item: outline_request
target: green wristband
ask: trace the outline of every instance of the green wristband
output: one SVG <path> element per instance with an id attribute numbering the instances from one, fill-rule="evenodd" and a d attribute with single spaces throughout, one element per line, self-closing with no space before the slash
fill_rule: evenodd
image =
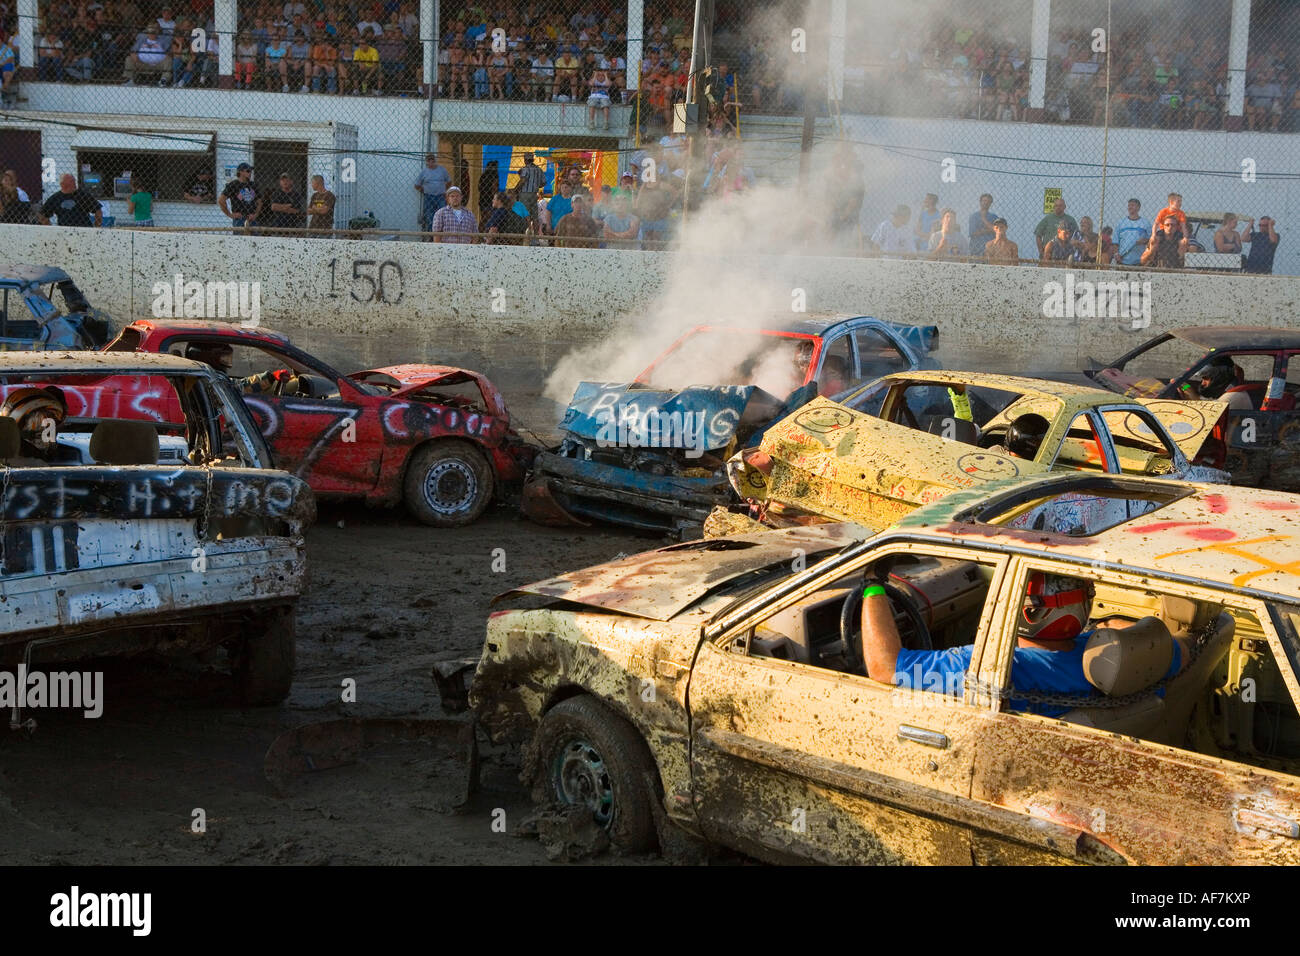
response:
<path id="1" fill-rule="evenodd" d="M 863 594 L 864 598 L 874 596 L 885 596 L 886 592 L 885 588 L 878 584 L 873 585 L 869 585 L 864 588 Z"/>

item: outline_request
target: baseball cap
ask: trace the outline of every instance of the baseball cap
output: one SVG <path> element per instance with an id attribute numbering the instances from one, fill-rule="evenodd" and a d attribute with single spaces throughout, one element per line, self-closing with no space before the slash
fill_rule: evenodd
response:
<path id="1" fill-rule="evenodd" d="M 448 193 L 454 191 L 460 193 L 461 191 L 460 187 L 453 185 L 446 187 L 445 193 L 446 192 Z"/>
<path id="2" fill-rule="evenodd" d="M 237 168 L 237 172 L 242 171 L 253 171 L 253 166 L 247 163 L 248 162 L 244 162 L 239 164 Z"/>
<path id="3" fill-rule="evenodd" d="M 293 179 L 292 175 L 286 171 L 282 171 L 278 178 L 285 179 L 283 178 Z"/>
<path id="4" fill-rule="evenodd" d="M 993 220 L 993 225 L 1001 225 L 1006 226 L 1008 222 L 1004 219 L 1006 218 L 998 217 Z"/>

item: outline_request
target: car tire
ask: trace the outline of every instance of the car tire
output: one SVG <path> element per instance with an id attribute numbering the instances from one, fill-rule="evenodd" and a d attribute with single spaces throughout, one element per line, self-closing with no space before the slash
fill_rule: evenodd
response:
<path id="1" fill-rule="evenodd" d="M 454 527 L 469 524 L 480 516 L 492 499 L 494 488 L 494 477 L 490 464 L 477 447 L 464 441 L 450 440 L 426 445 L 414 451 L 407 466 L 404 483 L 404 499 L 411 514 L 424 524 L 439 527 Z"/>
<path id="2" fill-rule="evenodd" d="M 294 608 L 282 607 L 266 612 L 258 618 L 254 633 L 244 638 L 241 643 L 234 674 L 239 701 L 248 706 L 274 706 L 287 698 L 293 681 L 296 655 L 296 638 Z"/>
<path id="3" fill-rule="evenodd" d="M 624 853 L 640 853 L 656 846 L 656 829 L 649 780 L 658 780 L 658 773 L 648 748 L 634 727 L 609 708 L 588 695 L 563 700 L 544 715 L 534 740 L 538 784 L 546 800 L 563 805 L 586 804 L 592 809 L 594 820 L 606 830 L 612 846 Z"/>

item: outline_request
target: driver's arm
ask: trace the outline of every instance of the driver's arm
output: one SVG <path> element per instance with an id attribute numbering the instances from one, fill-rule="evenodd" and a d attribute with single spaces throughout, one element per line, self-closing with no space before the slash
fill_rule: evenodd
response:
<path id="1" fill-rule="evenodd" d="M 862 629 L 863 657 L 869 679 L 893 685 L 897 668 L 897 659 L 902 646 L 889 599 L 878 585 L 867 585 L 862 606 Z"/>

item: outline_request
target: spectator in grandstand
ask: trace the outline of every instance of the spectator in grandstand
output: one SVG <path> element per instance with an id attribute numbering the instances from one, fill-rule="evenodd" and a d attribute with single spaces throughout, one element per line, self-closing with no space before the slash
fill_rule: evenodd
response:
<path id="1" fill-rule="evenodd" d="M 368 35 L 370 39 L 377 38 L 383 31 L 383 27 L 377 18 L 377 14 L 372 11 L 359 12 L 358 16 L 360 17 L 356 25 L 359 32 L 363 35 Z"/>
<path id="2" fill-rule="evenodd" d="M 382 90 L 382 78 L 380 74 L 380 64 L 378 51 L 370 43 L 366 33 L 362 33 L 356 42 L 352 55 L 352 81 L 353 91 L 362 95 L 379 95 Z"/>
<path id="3" fill-rule="evenodd" d="M 1172 192 L 1168 196 L 1168 205 L 1160 210 L 1156 217 L 1156 224 L 1163 223 L 1166 217 L 1171 215 L 1177 220 L 1179 229 L 1185 234 L 1187 233 L 1186 216 L 1182 209 L 1182 195 Z"/>
<path id="4" fill-rule="evenodd" d="M 1044 244 L 1040 258 L 1040 262 L 1046 264 L 1063 264 L 1069 261 L 1075 250 L 1070 238 L 1075 230 L 1070 228 L 1070 224 L 1063 219 L 1057 222 L 1056 234 Z"/>
<path id="5" fill-rule="evenodd" d="M 565 178 L 572 187 L 574 196 L 585 195 L 590 197 L 591 192 L 584 182 L 584 172 L 581 166 L 575 163 L 568 168 L 565 173 Z"/>
<path id="6" fill-rule="evenodd" d="M 991 212 L 993 198 L 991 194 L 985 193 L 979 197 L 979 209 L 970 215 L 968 225 L 968 234 L 972 254 L 981 249 L 994 238 L 993 220 L 1000 217 L 996 214 Z"/>
<path id="7" fill-rule="evenodd" d="M 414 187 L 416 192 L 422 196 L 421 229 L 425 231 L 430 230 L 433 219 L 438 210 L 446 204 L 446 192 L 451 182 L 451 177 L 447 169 L 439 164 L 435 153 L 428 153 L 425 157 L 425 165 L 418 176 Z"/>
<path id="8" fill-rule="evenodd" d="M 91 23 L 92 42 L 91 53 L 94 65 L 94 76 L 102 77 L 116 69 L 123 60 L 121 42 L 114 25 L 107 21 L 105 11 L 97 8 L 93 13 Z"/>
<path id="9" fill-rule="evenodd" d="M 1221 226 L 1214 234 L 1214 248 L 1216 252 L 1226 254 L 1241 254 L 1243 238 L 1237 231 L 1238 227 L 1238 216 L 1234 213 L 1226 213 Z"/>
<path id="10" fill-rule="evenodd" d="M 305 35 L 296 33 L 291 37 L 287 58 L 287 78 L 290 88 L 297 87 L 299 92 L 304 93 L 309 91 L 309 82 L 312 72 L 311 44 Z"/>
<path id="11" fill-rule="evenodd" d="M 590 213 L 591 205 L 589 198 L 585 196 L 574 197 L 572 212 L 565 216 L 556 230 L 556 246 L 572 248 L 590 248 L 598 245 L 598 240 L 603 234 L 603 224 L 597 223 Z"/>
<path id="12" fill-rule="evenodd" d="M 1187 102 L 1187 107 L 1192 119 L 1192 129 L 1197 130 L 1217 128 L 1220 120 L 1222 100 L 1215 92 L 1212 84 L 1207 80 L 1200 80 L 1193 84 Z"/>
<path id="13" fill-rule="evenodd" d="M 514 79 L 508 49 L 503 45 L 499 48 L 494 44 L 487 62 L 487 71 L 489 87 L 489 98 L 497 100 L 505 100 L 513 98 L 514 90 Z"/>
<path id="14" fill-rule="evenodd" d="M 1254 80 L 1246 89 L 1245 117 L 1250 130 L 1255 131 L 1269 130 L 1276 131 L 1281 120 L 1283 91 L 1272 69 L 1265 68 L 1260 70 Z"/>
<path id="15" fill-rule="evenodd" d="M 1071 235 L 1071 242 L 1074 248 L 1074 260 L 1082 262 L 1096 262 L 1099 248 L 1099 237 L 1094 229 L 1092 219 L 1086 215 L 1079 218 L 1079 229 Z"/>
<path id="16" fill-rule="evenodd" d="M 127 212 L 132 215 L 132 225 L 138 227 L 152 227 L 154 223 L 152 216 L 153 193 L 144 189 L 137 177 L 132 176 L 130 182 L 131 192 L 126 202 Z"/>
<path id="17" fill-rule="evenodd" d="M 1141 264 L 1161 268 L 1182 268 L 1188 245 L 1188 240 L 1180 227 L 1178 217 L 1172 213 L 1167 213 L 1157 220 L 1159 228 L 1153 233 L 1141 258 Z"/>
<path id="18" fill-rule="evenodd" d="M 939 228 L 929 236 L 928 249 L 931 259 L 957 258 L 966 256 L 969 249 L 966 238 L 960 229 L 955 211 L 946 207 L 942 212 Z"/>
<path id="19" fill-rule="evenodd" d="M 536 222 L 537 212 L 538 194 L 545 183 L 545 171 L 535 163 L 533 153 L 525 152 L 522 157 L 523 164 L 517 174 L 518 178 L 517 184 L 519 199 L 528 210 L 528 217 Z"/>
<path id="20" fill-rule="evenodd" d="M 1102 228 L 1100 235 L 1101 245 L 1101 251 L 1098 260 L 1099 264 L 1113 264 L 1117 253 L 1117 245 L 1113 240 L 1113 229 L 1109 225 Z"/>
<path id="21" fill-rule="evenodd" d="M 447 203 L 434 214 L 431 231 L 435 242 L 470 244 L 475 242 L 474 234 L 478 232 L 478 223 L 474 214 L 461 205 L 461 189 L 453 185 L 446 188 Z"/>
<path id="22" fill-rule="evenodd" d="M 37 79 L 52 82 L 62 81 L 64 74 L 64 45 L 56 29 L 51 24 L 39 37 L 37 48 Z"/>
<path id="23" fill-rule="evenodd" d="M 336 195 L 326 188 L 323 176 L 318 174 L 311 177 L 311 184 L 312 192 L 307 207 L 307 212 L 310 217 L 308 223 L 311 230 L 332 229 L 334 224 L 334 211 L 336 203 Z"/>
<path id="24" fill-rule="evenodd" d="M 640 228 L 640 221 L 631 209 L 631 197 L 624 191 L 613 196 L 613 209 L 604 216 L 603 227 L 603 234 L 613 247 L 630 247 L 630 241 L 637 238 Z"/>
<path id="25" fill-rule="evenodd" d="M 178 27 L 172 35 L 170 48 L 171 64 L 170 84 L 174 87 L 187 85 L 189 80 L 182 84 L 182 77 L 193 77 L 198 55 L 192 50 L 189 21 L 183 19 L 178 22 Z"/>
<path id="26" fill-rule="evenodd" d="M 1267 216 L 1262 216 L 1258 220 L 1259 230 L 1254 229 L 1255 219 L 1248 219 L 1241 236 L 1243 242 L 1249 242 L 1251 247 L 1244 260 L 1243 271 L 1256 274 L 1272 274 L 1273 262 L 1280 236 L 1275 230 L 1275 220 Z"/>
<path id="27" fill-rule="evenodd" d="M 601 185 L 599 192 L 599 198 L 592 207 L 592 216 L 597 222 L 602 224 L 602 231 L 604 217 L 613 209 L 613 188 L 608 185 Z"/>
<path id="28" fill-rule="evenodd" d="M 143 36 L 138 38 L 133 50 L 124 61 L 125 85 L 133 85 L 137 76 L 141 74 L 160 75 L 159 85 L 166 85 L 171 65 L 169 52 L 170 40 L 165 45 L 160 37 L 159 26 L 152 22 L 147 28 Z"/>
<path id="29" fill-rule="evenodd" d="M 572 211 L 572 201 L 574 194 L 572 182 L 566 177 L 562 177 L 559 181 L 556 195 L 552 196 L 547 205 L 549 216 L 549 230 L 552 234 L 558 228 L 564 217 Z"/>
<path id="30" fill-rule="evenodd" d="M 610 127 L 610 92 L 612 85 L 612 81 L 607 71 L 598 66 L 590 74 L 587 81 L 589 92 L 587 101 L 588 107 L 588 127 L 595 127 L 596 111 L 600 110 L 603 114 L 603 128 L 607 131 Z"/>
<path id="31" fill-rule="evenodd" d="M 481 37 L 466 51 L 466 66 L 470 73 L 474 90 L 473 95 L 475 99 L 487 99 L 490 95 L 490 83 L 488 73 L 488 65 L 490 57 L 485 40 Z"/>
<path id="32" fill-rule="evenodd" d="M 265 89 L 273 90 L 277 76 L 282 92 L 288 92 L 288 69 L 289 43 L 284 33 L 284 27 L 272 27 L 270 39 L 267 43 L 263 55 L 265 70 Z"/>
<path id="33" fill-rule="evenodd" d="M 60 180 L 60 190 L 54 193 L 45 200 L 36 215 L 41 225 L 50 225 L 52 218 L 57 220 L 59 226 L 88 227 L 93 223 L 95 227 L 101 226 L 103 218 L 100 202 L 86 190 L 78 187 L 76 179 L 72 174 L 64 174 Z"/>
<path id="34" fill-rule="evenodd" d="M 235 48 L 235 61 L 234 70 L 236 89 L 251 89 L 257 69 L 259 57 L 259 46 L 249 30 L 239 32 L 238 41 Z"/>
<path id="35" fill-rule="evenodd" d="M 262 209 L 263 201 L 256 186 L 252 181 L 253 167 L 247 163 L 240 163 L 237 169 L 236 178 L 227 183 L 218 198 L 218 206 L 224 216 L 231 219 L 233 228 L 237 232 L 251 226 L 257 219 Z"/>
<path id="36" fill-rule="evenodd" d="M 1074 218 L 1066 214 L 1066 201 L 1058 196 L 1053 205 L 1053 211 L 1042 218 L 1035 228 L 1034 233 L 1039 253 L 1041 259 L 1048 243 L 1059 233 L 1059 226 L 1063 223 L 1067 226 L 1066 239 L 1078 231 L 1078 225 Z"/>
<path id="37" fill-rule="evenodd" d="M 156 20 L 159 29 L 161 38 L 165 44 L 169 44 L 173 36 L 176 32 L 177 23 L 173 15 L 172 9 L 165 5 Z"/>
<path id="38" fill-rule="evenodd" d="M 911 217 L 910 207 L 901 203 L 895 208 L 890 218 L 882 221 L 870 237 L 870 244 L 873 251 L 886 254 L 915 252 L 915 235 L 906 227 Z"/>
<path id="39" fill-rule="evenodd" d="M 555 60 L 555 97 L 558 101 L 563 96 L 565 101 L 577 101 L 580 83 L 578 72 L 581 64 L 579 60 L 569 49 L 565 49 Z"/>
<path id="40" fill-rule="evenodd" d="M 293 176 L 286 171 L 279 174 L 277 187 L 271 190 L 266 198 L 266 204 L 270 214 L 262 218 L 266 226 L 278 229 L 300 229 L 304 222 L 304 212 L 302 195 L 293 188 Z"/>
<path id="41" fill-rule="evenodd" d="M 1116 234 L 1117 243 L 1116 262 L 1120 264 L 1134 266 L 1139 264 L 1147 242 L 1153 231 L 1152 224 L 1140 215 L 1141 202 L 1137 199 L 1132 197 L 1127 203 L 1128 217 L 1120 221 Z"/>
<path id="42" fill-rule="evenodd" d="M 184 195 L 187 202 L 195 204 L 212 203 L 215 198 L 214 174 L 208 168 L 202 168 L 191 176 L 185 187 Z"/>
<path id="43" fill-rule="evenodd" d="M 1002 263 L 1016 265 L 1019 261 L 1018 245 L 1007 238 L 1007 221 L 1003 218 L 999 217 L 993 220 L 994 238 L 984 245 L 983 257 L 991 264 Z"/>
<path id="44" fill-rule="evenodd" d="M 339 54 L 336 46 L 330 41 L 328 36 L 322 32 L 312 47 L 312 68 L 311 91 L 320 92 L 323 84 L 326 92 L 333 93 L 337 91 L 337 63 Z"/>
<path id="45" fill-rule="evenodd" d="M 18 60 L 14 46 L 10 44 L 10 38 L 4 31 L 0 29 L 0 90 L 7 91 L 17 76 L 17 68 Z"/>
<path id="46" fill-rule="evenodd" d="M 928 193 L 924 196 L 921 209 L 918 213 L 917 221 L 914 228 L 915 251 L 924 251 L 928 249 L 930 236 L 933 231 L 938 228 L 942 218 L 942 213 L 937 206 L 938 196 L 932 193 Z"/>

